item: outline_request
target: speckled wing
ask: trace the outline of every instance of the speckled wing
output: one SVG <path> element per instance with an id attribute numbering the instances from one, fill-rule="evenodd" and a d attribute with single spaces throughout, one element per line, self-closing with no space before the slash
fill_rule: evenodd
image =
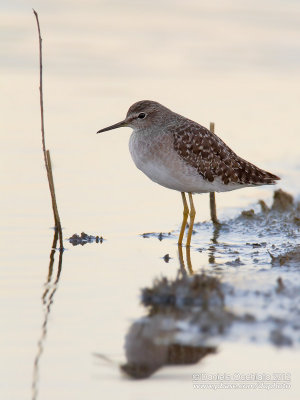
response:
<path id="1" fill-rule="evenodd" d="M 174 148 L 182 159 L 197 170 L 200 175 L 209 182 L 212 182 L 219 177 L 225 185 L 231 184 L 252 185 L 274 184 L 276 180 L 280 179 L 279 177 L 261 169 L 241 158 L 236 154 L 216 135 L 204 127 L 190 120 L 184 120 L 176 129 L 174 135 Z"/>

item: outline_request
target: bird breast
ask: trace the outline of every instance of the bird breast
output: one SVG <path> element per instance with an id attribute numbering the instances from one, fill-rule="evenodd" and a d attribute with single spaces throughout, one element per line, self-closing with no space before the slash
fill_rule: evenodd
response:
<path id="1" fill-rule="evenodd" d="M 159 134 L 134 131 L 130 137 L 129 148 L 132 158 L 137 168 L 141 170 L 145 174 L 153 181 L 161 185 L 170 189 L 187 192 L 206 192 L 211 190 L 209 182 L 205 181 L 195 168 L 189 165 L 181 159 L 174 147 L 174 137 L 169 133 L 160 132 Z"/>

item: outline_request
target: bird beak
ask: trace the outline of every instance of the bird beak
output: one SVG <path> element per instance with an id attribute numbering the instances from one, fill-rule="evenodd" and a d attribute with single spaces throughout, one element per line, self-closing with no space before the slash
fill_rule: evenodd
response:
<path id="1" fill-rule="evenodd" d="M 102 129 L 97 132 L 98 133 L 100 133 L 111 130 L 116 129 L 118 128 L 127 126 L 127 122 L 128 123 L 126 119 L 113 125 Z"/>

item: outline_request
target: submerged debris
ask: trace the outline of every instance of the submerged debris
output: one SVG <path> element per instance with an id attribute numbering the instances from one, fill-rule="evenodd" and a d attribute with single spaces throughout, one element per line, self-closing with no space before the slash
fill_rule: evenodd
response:
<path id="1" fill-rule="evenodd" d="M 280 328 L 271 331 L 270 336 L 270 341 L 275 345 L 279 347 L 288 346 L 292 346 L 293 343 L 290 337 L 284 334 Z"/>
<path id="2" fill-rule="evenodd" d="M 299 244 L 296 248 L 286 252 L 286 253 L 275 256 L 270 253 L 271 258 L 271 262 L 273 267 L 280 266 L 296 267 L 300 267 L 300 246 Z"/>
<path id="3" fill-rule="evenodd" d="M 251 243 L 247 242 L 246 245 L 249 245 L 253 247 L 253 248 L 266 247 L 267 243 L 268 242 L 255 243 Z"/>
<path id="4" fill-rule="evenodd" d="M 245 264 L 240 260 L 240 259 L 238 256 L 235 260 L 226 262 L 225 264 L 231 266 L 240 266 Z"/>
<path id="5" fill-rule="evenodd" d="M 276 291 L 277 293 L 281 293 L 284 289 L 285 287 L 283 281 L 281 277 L 278 277 L 277 282 L 277 286 Z"/>
<path id="6" fill-rule="evenodd" d="M 163 258 L 163 260 L 167 263 L 169 263 L 169 261 L 171 258 L 169 254 L 165 254 Z"/>
<path id="7" fill-rule="evenodd" d="M 69 238 L 68 239 L 69 241 L 73 246 L 82 245 L 82 246 L 88 243 L 103 243 L 104 240 L 102 236 L 97 236 L 89 235 L 84 232 L 82 232 L 80 236 L 78 234 L 74 234 Z"/>
<path id="8" fill-rule="evenodd" d="M 150 232 L 148 233 L 144 233 L 140 235 L 144 238 L 156 237 L 159 241 L 162 241 L 164 239 L 172 237 L 172 236 L 171 232 L 165 233 L 159 232 L 161 233 Z"/>

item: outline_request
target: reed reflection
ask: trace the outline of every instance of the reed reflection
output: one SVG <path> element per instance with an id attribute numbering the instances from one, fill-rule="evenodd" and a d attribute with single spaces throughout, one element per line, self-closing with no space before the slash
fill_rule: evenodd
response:
<path id="1" fill-rule="evenodd" d="M 49 264 L 47 277 L 44 286 L 44 290 L 42 295 L 43 319 L 40 336 L 37 343 L 37 350 L 36 355 L 34 361 L 33 371 L 32 386 L 32 400 L 36 400 L 38 397 L 39 373 L 40 360 L 44 350 L 44 346 L 47 335 L 48 327 L 48 322 L 56 291 L 57 291 L 62 269 L 63 249 L 59 247 L 59 258 L 58 260 L 56 274 L 54 274 L 55 260 L 55 254 L 57 250 L 57 245 L 59 237 L 59 233 L 57 229 L 55 229 L 50 254 L 50 260 Z"/>
<path id="2" fill-rule="evenodd" d="M 216 264 L 215 256 L 216 250 L 217 252 L 218 239 L 220 235 L 221 224 L 214 224 L 213 227 L 213 235 L 211 239 L 212 244 L 209 247 L 208 256 L 208 260 L 209 264 Z"/>

